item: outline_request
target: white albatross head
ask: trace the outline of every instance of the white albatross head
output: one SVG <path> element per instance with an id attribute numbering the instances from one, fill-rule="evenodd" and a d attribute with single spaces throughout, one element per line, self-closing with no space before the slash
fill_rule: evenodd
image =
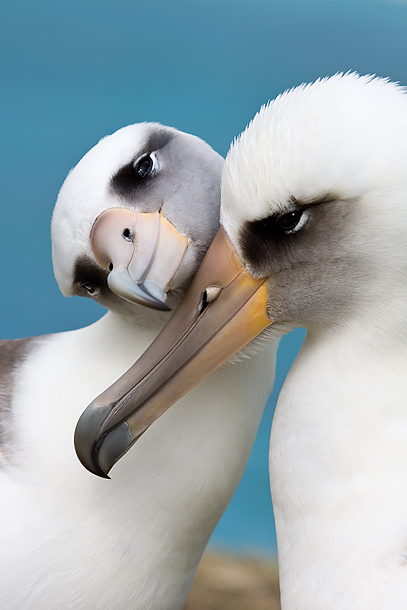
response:
<path id="1" fill-rule="evenodd" d="M 374 302 L 379 317 L 381 305 L 389 306 L 385 293 L 406 274 L 407 212 L 407 98 L 404 88 L 384 79 L 348 73 L 340 74 L 292 89 L 264 106 L 229 150 L 222 177 L 221 222 L 246 268 L 254 278 L 268 277 L 268 314 L 275 328 L 278 323 L 315 329 L 340 326 L 364 317 Z"/>
<path id="2" fill-rule="evenodd" d="M 128 126 L 103 139 L 87 153 L 67 177 L 59 193 L 52 220 L 52 236 L 54 272 L 61 290 L 65 296 L 78 295 L 90 297 L 110 309 L 121 311 L 135 308 L 130 303 L 139 303 L 158 309 L 169 309 L 166 298 L 183 294 L 219 226 L 220 177 L 224 161 L 211 147 L 199 138 L 156 123 L 141 123 Z"/>

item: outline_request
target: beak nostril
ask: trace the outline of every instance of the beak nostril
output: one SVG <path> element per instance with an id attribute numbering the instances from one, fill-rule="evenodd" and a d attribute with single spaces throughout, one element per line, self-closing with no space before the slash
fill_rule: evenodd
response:
<path id="1" fill-rule="evenodd" d="M 215 300 L 219 295 L 222 289 L 221 287 L 217 286 L 208 286 L 203 292 L 201 301 L 199 307 L 199 314 L 202 314 L 209 304 Z"/>
<path id="2" fill-rule="evenodd" d="M 202 314 L 207 307 L 208 305 L 207 295 L 207 291 L 205 290 L 204 290 L 201 301 L 199 307 L 199 314 Z"/>
<path id="3" fill-rule="evenodd" d="M 132 232 L 127 226 L 122 232 L 122 236 L 126 241 L 130 241 L 133 242 L 134 240 Z"/>

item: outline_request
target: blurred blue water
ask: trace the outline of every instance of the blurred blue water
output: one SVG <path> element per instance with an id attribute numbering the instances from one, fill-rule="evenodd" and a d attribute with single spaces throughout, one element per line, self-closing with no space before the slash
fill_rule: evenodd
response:
<path id="1" fill-rule="evenodd" d="M 7 338 L 53 332 L 87 325 L 102 314 L 96 305 L 86 300 L 62 298 L 52 275 L 49 228 L 53 205 L 60 186 L 69 169 L 101 137 L 128 123 L 152 119 L 201 136 L 224 156 L 233 137 L 239 133 L 262 104 L 286 88 L 338 71 L 356 70 L 362 73 L 374 73 L 407 83 L 406 43 L 407 37 L 407 3 L 382 0 L 346 0 L 336 3 L 318 0 L 206 0 L 202 2 L 156 0 L 152 3 L 126 0 L 71 0 L 67 3 L 44 0 L 34 3 L 24 0 L 2 0 L 0 30 L 0 72 L 1 94 L 0 133 L 1 216 L 0 233 L 2 277 L 0 337 Z M 269 401 L 253 454 L 239 489 L 213 537 L 215 546 L 275 553 L 267 470 L 269 433 L 276 398 L 287 371 L 305 335 L 301 329 L 284 339 L 280 349 L 276 385 Z"/>

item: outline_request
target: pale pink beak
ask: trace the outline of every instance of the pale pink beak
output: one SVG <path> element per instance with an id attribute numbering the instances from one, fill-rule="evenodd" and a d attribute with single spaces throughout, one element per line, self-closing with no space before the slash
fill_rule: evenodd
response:
<path id="1" fill-rule="evenodd" d="M 166 295 L 170 281 L 179 267 L 189 243 L 189 239 L 180 234 L 174 226 L 159 212 L 149 213 L 139 213 L 121 208 L 112 208 L 100 214 L 94 222 L 90 235 L 91 246 L 96 259 L 109 273 L 107 280 L 108 286 L 115 294 L 129 301 L 139 303 L 154 309 L 171 310 L 166 303 Z"/>

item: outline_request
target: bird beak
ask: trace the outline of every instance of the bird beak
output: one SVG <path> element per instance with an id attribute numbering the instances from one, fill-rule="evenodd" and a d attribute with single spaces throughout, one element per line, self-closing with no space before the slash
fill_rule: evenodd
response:
<path id="1" fill-rule="evenodd" d="M 252 278 L 244 268 L 225 230 L 221 227 L 206 255 L 186 295 L 169 322 L 139 360 L 116 382 L 90 404 L 79 419 L 75 433 L 75 448 L 81 463 L 90 471 L 105 478 L 112 467 L 147 429 L 158 418 L 174 403 L 207 376 L 232 357 L 271 323 L 267 315 L 267 290 L 265 277 L 259 280 Z"/>
<path id="2" fill-rule="evenodd" d="M 159 213 L 137 213 L 123 208 L 113 208 L 105 211 L 97 217 L 91 230 L 90 237 L 91 247 L 97 260 L 109 273 L 107 280 L 109 288 L 120 297 L 132 302 L 140 303 L 151 308 L 163 310 L 171 310 L 166 303 L 166 292 L 169 283 L 179 266 L 189 243 L 187 238 L 181 235 L 170 222 Z"/>

